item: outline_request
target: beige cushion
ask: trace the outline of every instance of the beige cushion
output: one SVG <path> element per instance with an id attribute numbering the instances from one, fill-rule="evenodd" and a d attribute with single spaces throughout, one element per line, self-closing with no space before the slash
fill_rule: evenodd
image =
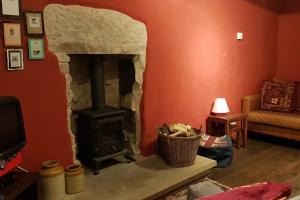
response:
<path id="1" fill-rule="evenodd" d="M 249 113 L 248 114 L 248 121 L 256 123 L 271 125 L 288 128 L 296 129 L 300 130 L 300 114 L 292 113 L 273 112 L 271 111 L 263 111 L 259 110 L 261 111 L 253 111 Z"/>

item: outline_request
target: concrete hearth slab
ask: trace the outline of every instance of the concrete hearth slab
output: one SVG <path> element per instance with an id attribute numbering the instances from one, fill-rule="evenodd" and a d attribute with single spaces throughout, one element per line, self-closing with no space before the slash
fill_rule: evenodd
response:
<path id="1" fill-rule="evenodd" d="M 118 164 L 101 170 L 99 175 L 87 175 L 86 180 L 86 187 L 85 191 L 74 195 L 67 195 L 63 200 L 90 200 L 94 199 L 113 200 L 132 200 L 155 199 L 174 190 L 175 189 L 199 178 L 204 175 L 202 174 L 216 165 L 216 161 L 199 156 L 196 157 L 195 163 L 193 166 L 181 168 L 174 168 L 167 166 L 161 158 L 156 156 L 152 156 L 136 163 L 126 164 Z"/>

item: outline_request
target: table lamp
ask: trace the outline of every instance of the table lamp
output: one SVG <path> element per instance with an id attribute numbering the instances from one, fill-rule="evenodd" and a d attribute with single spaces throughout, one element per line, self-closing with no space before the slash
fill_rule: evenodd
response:
<path id="1" fill-rule="evenodd" d="M 229 109 L 225 98 L 215 98 L 213 106 L 211 112 L 215 115 L 227 115 L 225 114 L 229 113 Z"/>

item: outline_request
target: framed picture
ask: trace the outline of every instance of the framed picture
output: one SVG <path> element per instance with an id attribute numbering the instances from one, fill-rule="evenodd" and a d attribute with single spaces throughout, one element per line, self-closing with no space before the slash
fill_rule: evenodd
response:
<path id="1" fill-rule="evenodd" d="M 39 60 L 44 59 L 45 55 L 44 57 L 44 39 L 28 39 L 29 55 L 29 60 Z"/>
<path id="2" fill-rule="evenodd" d="M 1 0 L 1 15 L 5 17 L 17 18 L 21 18 L 21 4 L 20 0 Z"/>
<path id="3" fill-rule="evenodd" d="M 12 23 L 8 22 L 4 22 L 3 25 L 4 44 L 5 47 L 18 47 L 22 46 L 21 35 L 21 24 L 16 22 Z"/>
<path id="4" fill-rule="evenodd" d="M 44 31 L 43 19 L 43 15 L 42 12 L 25 12 L 26 24 L 26 33 L 29 35 L 43 35 Z"/>
<path id="5" fill-rule="evenodd" d="M 23 62 L 23 50 L 21 49 L 7 49 L 7 69 L 10 70 L 22 70 L 24 69 Z"/>

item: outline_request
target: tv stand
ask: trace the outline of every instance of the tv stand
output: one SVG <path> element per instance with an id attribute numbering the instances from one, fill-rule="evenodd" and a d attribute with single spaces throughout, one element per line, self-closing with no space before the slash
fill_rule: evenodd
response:
<path id="1" fill-rule="evenodd" d="M 24 199 L 37 200 L 37 182 L 36 184 L 37 178 L 37 174 L 31 173 L 26 173 L 17 171 L 12 174 L 13 175 L 8 175 L 8 177 L 2 177 L 1 179 L 3 178 L 8 180 L 7 184 L 2 188 L 1 186 L 0 191 L 0 200 Z M 11 178 L 13 178 L 13 182 L 12 180 Z"/>

